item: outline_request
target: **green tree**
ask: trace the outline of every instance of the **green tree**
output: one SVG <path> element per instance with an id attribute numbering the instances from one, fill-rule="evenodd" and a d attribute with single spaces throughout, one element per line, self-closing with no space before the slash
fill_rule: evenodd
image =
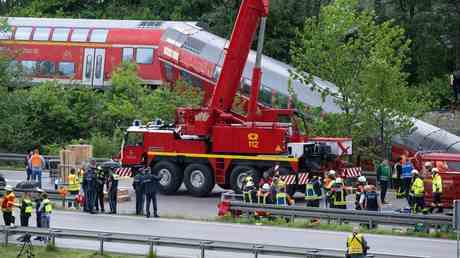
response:
<path id="1" fill-rule="evenodd" d="M 322 7 L 319 18 L 308 18 L 303 29 L 298 33 L 298 37 L 291 49 L 295 68 L 293 75 L 295 79 L 300 79 L 325 96 L 332 96 L 344 113 L 336 123 L 343 123 L 339 126 L 347 129 L 348 134 L 352 136 L 357 143 L 366 142 L 380 134 L 381 153 L 383 154 L 390 139 L 396 134 L 404 133 L 412 126 L 411 119 L 421 108 L 417 99 L 410 95 L 407 87 L 406 74 L 401 71 L 408 60 L 409 42 L 404 36 L 404 30 L 390 22 L 376 23 L 374 13 L 367 11 L 360 11 L 358 0 L 337 0 L 332 4 Z M 337 91 L 323 90 L 313 79 L 312 74 L 332 83 L 337 86 Z"/>

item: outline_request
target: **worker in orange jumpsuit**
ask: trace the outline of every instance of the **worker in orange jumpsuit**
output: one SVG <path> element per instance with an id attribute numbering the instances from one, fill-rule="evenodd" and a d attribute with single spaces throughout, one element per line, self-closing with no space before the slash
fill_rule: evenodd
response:
<path id="1" fill-rule="evenodd" d="M 4 222 L 6 226 L 10 226 L 15 224 L 15 219 L 13 215 L 13 209 L 15 205 L 16 199 L 15 195 L 11 186 L 6 186 L 5 189 L 6 194 L 2 202 L 1 207 L 2 209 Z"/>

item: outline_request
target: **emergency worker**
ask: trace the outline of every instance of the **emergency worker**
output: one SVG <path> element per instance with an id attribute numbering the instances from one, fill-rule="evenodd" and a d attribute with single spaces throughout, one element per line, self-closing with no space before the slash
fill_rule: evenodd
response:
<path id="1" fill-rule="evenodd" d="M 437 207 L 438 209 L 437 213 L 443 213 L 442 195 L 443 191 L 443 182 L 442 178 L 439 173 L 439 169 L 433 167 L 432 172 L 432 195 L 433 201 L 431 211 L 432 213 Z"/>
<path id="2" fill-rule="evenodd" d="M 314 176 L 307 182 L 306 186 L 305 199 L 307 208 L 308 207 L 318 207 L 320 206 L 321 194 L 321 182 L 320 178 L 317 177 L 319 176 Z"/>
<path id="3" fill-rule="evenodd" d="M 254 183 L 253 178 L 250 174 L 249 176 L 245 177 L 243 185 L 243 190 L 242 188 L 243 194 L 244 202 L 251 203 L 253 202 L 253 196 L 255 192 L 256 188 Z"/>
<path id="4" fill-rule="evenodd" d="M 106 178 L 105 173 L 102 168 L 99 167 L 95 170 L 96 174 L 96 197 L 95 204 L 96 212 L 99 212 L 99 210 L 103 213 L 105 212 L 104 201 L 104 186 L 106 183 Z"/>
<path id="5" fill-rule="evenodd" d="M 84 212 L 94 213 L 94 207 L 96 199 L 96 169 L 97 169 L 95 160 L 91 160 L 89 165 L 86 169 L 83 179 L 82 186 L 84 192 L 85 198 Z"/>
<path id="6" fill-rule="evenodd" d="M 51 218 L 51 214 L 53 210 L 53 206 L 51 202 L 48 198 L 48 194 L 45 192 L 41 194 L 42 196 L 42 201 L 39 208 L 41 212 L 41 227 L 44 228 L 50 228 Z"/>
<path id="7" fill-rule="evenodd" d="M 107 181 L 108 201 L 109 199 L 110 214 L 116 214 L 117 212 L 117 201 L 118 185 L 119 177 L 111 168 L 110 173 Z"/>
<path id="8" fill-rule="evenodd" d="M 412 175 L 413 174 L 411 174 L 414 169 L 412 163 L 409 159 L 405 158 L 403 159 L 402 168 L 402 172 L 401 176 L 402 180 L 402 192 L 404 196 L 407 200 L 410 206 L 411 202 L 411 198 L 409 195 L 411 187 Z"/>
<path id="9" fill-rule="evenodd" d="M 325 207 L 331 207 L 331 191 L 333 186 L 335 182 L 336 172 L 333 170 L 331 170 L 326 173 L 326 176 L 323 183 L 323 187 L 325 192 Z"/>
<path id="10" fill-rule="evenodd" d="M 78 194 L 80 190 L 80 180 L 76 173 L 76 169 L 72 168 L 68 177 L 68 190 L 71 196 L 75 198 Z M 72 207 L 73 204 L 75 208 L 76 206 L 77 205 L 73 202 L 69 202 L 69 207 Z"/>
<path id="11" fill-rule="evenodd" d="M 410 192 L 411 197 L 412 211 L 413 213 L 417 213 L 423 211 L 424 207 L 424 183 L 420 175 L 418 170 L 414 169 L 412 172 L 413 178 L 412 184 Z"/>
<path id="12" fill-rule="evenodd" d="M 280 183 L 280 189 L 276 194 L 276 205 L 284 206 L 288 206 L 289 204 L 288 194 L 286 192 L 286 188 L 284 182 L 282 183 Z"/>
<path id="13" fill-rule="evenodd" d="M 35 149 L 33 154 L 30 158 L 28 162 L 31 169 L 32 175 L 32 180 L 38 182 L 40 189 L 42 186 L 42 174 L 43 170 L 45 167 L 46 163 L 44 158 L 39 153 L 38 149 Z"/>
<path id="14" fill-rule="evenodd" d="M 33 208 L 33 203 L 30 192 L 25 192 L 22 198 L 21 204 L 19 205 L 20 211 L 20 223 L 22 227 L 28 227 L 29 225 L 29 220 L 32 214 Z"/>
<path id="15" fill-rule="evenodd" d="M 387 190 L 390 180 L 391 173 L 389 163 L 388 165 L 388 160 L 384 159 L 378 167 L 377 170 L 377 180 L 380 186 L 381 194 L 380 192 L 381 201 L 384 205 L 387 202 L 385 202 Z"/>
<path id="16" fill-rule="evenodd" d="M 45 192 L 41 189 L 39 188 L 37 189 L 38 193 L 38 198 L 35 199 L 36 215 L 36 224 L 38 228 L 41 228 L 42 226 L 42 213 L 40 209 L 43 201 L 43 197 L 42 193 L 44 193 Z M 44 239 L 44 238 L 40 236 L 36 236 L 34 239 L 34 240 L 38 240 L 40 241 Z"/>
<path id="17" fill-rule="evenodd" d="M 270 193 L 270 186 L 268 183 L 264 183 L 262 187 L 261 186 L 257 192 L 257 196 L 258 204 L 264 205 L 269 203 L 270 197 L 269 199 Z"/>
<path id="18" fill-rule="evenodd" d="M 364 207 L 360 204 L 361 196 L 364 195 L 365 191 L 365 187 L 367 184 L 367 180 L 365 176 L 362 176 L 358 177 L 358 182 L 356 191 L 355 196 L 355 209 L 358 210 L 362 210 L 363 208 Z"/>
<path id="19" fill-rule="evenodd" d="M 146 217 L 149 218 L 150 216 L 150 203 L 152 202 L 154 214 L 154 217 L 157 218 L 159 217 L 157 209 L 157 201 L 156 196 L 159 189 L 159 182 L 162 178 L 162 176 L 156 174 L 149 168 L 148 167 L 145 171 L 145 176 L 143 181 L 145 194 L 146 196 Z"/>
<path id="20" fill-rule="evenodd" d="M 363 258 L 367 255 L 367 251 L 369 248 L 367 245 L 367 243 L 362 234 L 359 233 L 359 228 L 355 227 L 354 226 L 352 234 L 347 238 L 347 253 L 346 257 L 353 258 Z"/>
<path id="21" fill-rule="evenodd" d="M 133 184 L 132 184 L 135 191 L 136 197 L 136 215 L 143 215 L 143 209 L 145 196 L 144 187 L 143 180 L 144 182 L 144 169 L 142 168 L 137 171 L 137 172 L 133 179 Z"/>
<path id="22" fill-rule="evenodd" d="M 393 167 L 393 172 L 392 176 L 393 180 L 393 185 L 396 190 L 396 195 L 397 199 L 405 198 L 404 197 L 404 193 L 402 185 L 402 181 L 401 177 L 402 173 L 402 157 L 398 157 Z"/>
<path id="23" fill-rule="evenodd" d="M 9 226 L 14 225 L 15 221 L 15 219 L 13 215 L 13 210 L 16 200 L 15 193 L 14 195 L 13 188 L 10 186 L 6 186 L 5 189 L 6 194 L 5 195 L 1 205 L 5 226 Z"/>
<path id="24" fill-rule="evenodd" d="M 331 208 L 342 209 L 347 209 L 347 205 L 346 196 L 347 194 L 342 178 L 337 178 L 331 191 Z"/>
<path id="25" fill-rule="evenodd" d="M 364 188 L 365 192 L 361 195 L 360 200 L 359 202 L 361 207 L 365 210 L 370 211 L 377 211 L 381 210 L 382 206 L 381 198 L 379 198 L 379 195 L 376 190 L 376 187 L 372 185 L 366 185 Z"/>

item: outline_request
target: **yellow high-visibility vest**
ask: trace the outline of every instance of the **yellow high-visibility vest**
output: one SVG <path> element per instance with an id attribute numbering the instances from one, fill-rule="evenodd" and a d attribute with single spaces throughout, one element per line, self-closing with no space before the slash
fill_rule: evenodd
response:
<path id="1" fill-rule="evenodd" d="M 412 192 L 413 192 L 415 197 L 423 197 L 424 193 L 424 184 L 423 180 L 417 177 L 414 181 L 411 188 Z"/>
<path id="2" fill-rule="evenodd" d="M 68 190 L 71 191 L 79 191 L 80 189 L 80 183 L 78 178 L 77 175 L 73 174 L 70 174 L 68 177 L 68 183 L 69 181 Z"/>
<path id="3" fill-rule="evenodd" d="M 23 201 L 25 204 L 25 210 L 24 208 L 25 213 L 29 215 L 32 214 L 33 208 L 33 204 L 31 200 L 29 199 L 23 199 Z"/>
<path id="4" fill-rule="evenodd" d="M 348 254 L 352 255 L 353 254 L 362 254 L 364 253 L 363 242 L 364 241 L 363 238 L 362 234 L 353 234 L 348 237 L 347 242 L 348 250 Z"/>
<path id="5" fill-rule="evenodd" d="M 49 214 L 51 213 L 53 209 L 52 204 L 49 199 L 45 199 L 44 201 L 43 199 L 44 211 L 44 212 Z"/>
<path id="6" fill-rule="evenodd" d="M 435 174 L 432 179 L 432 188 L 434 193 L 442 193 L 443 191 L 443 185 L 441 176 L 439 174 Z"/>

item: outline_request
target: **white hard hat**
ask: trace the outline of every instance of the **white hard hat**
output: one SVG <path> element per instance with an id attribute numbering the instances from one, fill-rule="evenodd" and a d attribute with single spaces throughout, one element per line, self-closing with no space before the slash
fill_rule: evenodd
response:
<path id="1" fill-rule="evenodd" d="M 418 176 L 419 172 L 419 171 L 415 169 L 414 168 L 411 172 L 411 174 L 417 174 Z"/>
<path id="2" fill-rule="evenodd" d="M 439 169 L 437 168 L 433 168 L 432 171 L 434 173 L 439 173 Z"/>
<path id="3" fill-rule="evenodd" d="M 335 182 L 340 184 L 343 183 L 343 179 L 339 177 L 339 178 L 336 179 Z"/>
<path id="4" fill-rule="evenodd" d="M 358 177 L 358 182 L 365 183 L 367 180 L 365 176 L 362 176 Z"/>
<path id="5" fill-rule="evenodd" d="M 13 191 L 13 187 L 9 185 L 7 185 L 4 187 L 5 191 L 11 191 L 9 192 Z"/>
<path id="6" fill-rule="evenodd" d="M 329 170 L 328 175 L 336 176 L 334 175 L 336 175 L 336 171 L 334 170 Z"/>
<path id="7" fill-rule="evenodd" d="M 264 183 L 262 187 L 263 190 L 268 191 L 270 190 L 270 187 L 268 183 Z"/>
<path id="8" fill-rule="evenodd" d="M 424 166 L 427 167 L 433 167 L 432 163 L 430 162 L 425 162 Z"/>

